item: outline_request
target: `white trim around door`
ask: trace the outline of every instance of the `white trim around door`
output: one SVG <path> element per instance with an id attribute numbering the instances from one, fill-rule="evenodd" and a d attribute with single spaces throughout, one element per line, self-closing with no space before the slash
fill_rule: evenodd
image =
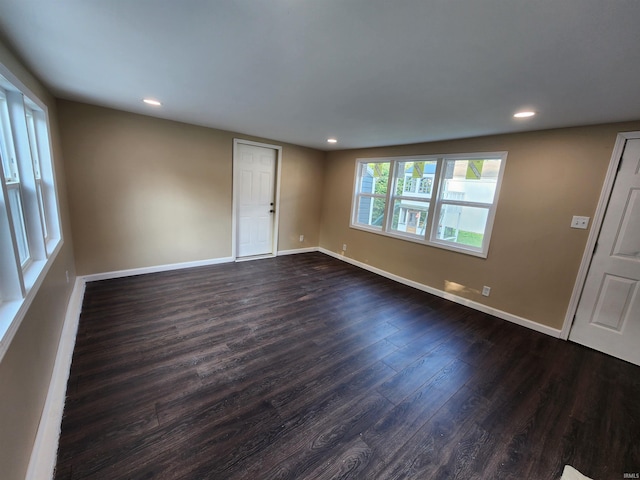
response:
<path id="1" fill-rule="evenodd" d="M 281 178 L 282 156 L 282 146 L 257 142 L 235 138 L 233 145 L 233 160 L 232 227 L 232 258 L 236 261 L 256 258 L 273 257 L 277 255 L 280 205 L 280 190 Z M 272 149 L 276 152 L 276 167 L 275 176 L 274 205 L 272 243 L 272 248 L 269 254 L 252 257 L 238 257 L 238 249 L 237 245 L 238 237 L 238 217 L 237 219 L 238 207 L 239 179 L 237 164 L 239 157 L 238 149 L 242 145 L 247 145 L 265 148 Z"/>
<path id="2" fill-rule="evenodd" d="M 609 165 L 592 224 L 578 273 L 560 335 L 560 338 L 567 340 L 577 311 L 579 301 L 586 281 L 587 275 L 593 256 L 604 218 L 609 200 L 613 189 L 617 171 L 622 158 L 623 151 L 627 140 L 640 138 L 640 131 L 634 132 L 623 132 L 618 134 L 614 146 Z"/>

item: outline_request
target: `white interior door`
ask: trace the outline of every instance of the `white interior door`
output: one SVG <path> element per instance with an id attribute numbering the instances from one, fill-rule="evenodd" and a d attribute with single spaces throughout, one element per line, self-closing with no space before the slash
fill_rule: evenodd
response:
<path id="1" fill-rule="evenodd" d="M 237 157 L 234 162 L 234 166 L 237 170 L 237 230 L 236 234 L 237 244 L 237 257 L 243 257 L 269 254 L 273 254 L 275 206 L 276 150 L 259 146 L 241 143 L 237 145 Z"/>
<path id="2" fill-rule="evenodd" d="M 640 139 L 628 139 L 624 148 L 619 168 L 598 239 L 597 247 L 588 272 L 569 338 L 571 340 L 633 363 L 640 365 Z"/>

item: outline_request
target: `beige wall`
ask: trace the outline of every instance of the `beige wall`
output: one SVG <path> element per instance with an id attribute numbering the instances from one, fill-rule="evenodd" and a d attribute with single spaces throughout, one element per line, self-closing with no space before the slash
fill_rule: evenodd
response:
<path id="1" fill-rule="evenodd" d="M 78 274 L 88 274 L 228 257 L 232 255 L 232 155 L 234 138 L 256 139 L 229 132 L 179 123 L 75 102 L 59 100 L 58 105 L 70 201 L 70 210 Z M 285 250 L 318 245 L 324 152 L 283 144 L 279 241 L 278 250 Z M 305 243 L 299 243 L 299 234 L 305 234 Z M 274 145 L 278 142 L 258 139 Z"/>
<path id="2" fill-rule="evenodd" d="M 48 106 L 52 138 L 55 172 L 57 180 L 64 241 L 63 247 L 45 278 L 0 365 L 0 477 L 4 480 L 20 480 L 24 479 L 48 389 L 74 275 L 74 263 L 67 205 L 65 178 L 59 140 L 55 102 L 42 85 L 32 76 L 6 47 L 0 43 L 0 62 L 8 69 Z M 71 283 L 66 283 L 66 270 L 71 275 Z"/>
<path id="3" fill-rule="evenodd" d="M 281 176 L 280 210 L 279 251 L 319 246 L 320 220 L 321 218 L 325 152 L 285 144 L 283 151 L 283 166 Z M 299 241 L 300 235 L 304 235 L 304 242 Z"/>
<path id="4" fill-rule="evenodd" d="M 572 229 L 568 226 L 574 214 L 593 217 L 617 134 L 621 131 L 640 130 L 640 122 L 555 130 L 394 147 L 332 152 L 327 156 L 320 246 L 337 253 L 341 252 L 343 242 L 348 244 L 346 256 L 403 277 L 557 329 L 561 329 L 589 231 Z M 509 151 L 493 230 L 488 258 L 484 259 L 349 228 L 349 222 L 356 158 L 425 154 L 486 152 L 491 151 Z M 492 288 L 490 297 L 483 297 L 480 293 L 484 284 Z"/>

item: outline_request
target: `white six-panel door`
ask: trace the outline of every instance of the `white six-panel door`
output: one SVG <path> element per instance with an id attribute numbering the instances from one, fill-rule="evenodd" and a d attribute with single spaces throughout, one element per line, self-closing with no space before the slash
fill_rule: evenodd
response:
<path id="1" fill-rule="evenodd" d="M 598 239 L 597 247 L 588 272 L 576 313 L 576 317 L 569 336 L 571 340 L 636 364 L 640 365 L 640 139 L 628 139 L 624 148 L 619 168 Z"/>
<path id="2" fill-rule="evenodd" d="M 236 178 L 237 228 L 236 236 L 238 257 L 244 257 L 269 254 L 273 253 L 274 229 L 276 163 L 277 159 L 276 150 L 254 145 L 238 143 L 234 165 Z"/>

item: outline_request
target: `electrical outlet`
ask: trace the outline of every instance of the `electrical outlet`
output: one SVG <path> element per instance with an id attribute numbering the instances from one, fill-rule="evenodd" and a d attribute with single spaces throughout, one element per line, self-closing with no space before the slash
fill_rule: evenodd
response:
<path id="1" fill-rule="evenodd" d="M 299 241 L 302 242 L 304 241 L 304 235 L 300 235 L 299 237 Z"/>
<path id="2" fill-rule="evenodd" d="M 68 270 L 65 271 L 66 278 L 66 282 L 69 283 L 70 279 Z"/>
<path id="3" fill-rule="evenodd" d="M 571 228 L 582 229 L 587 229 L 589 223 L 590 217 L 580 216 L 572 216 Z"/>
<path id="4" fill-rule="evenodd" d="M 482 293 L 483 296 L 487 296 L 487 298 L 490 294 L 491 288 L 488 286 L 483 286 Z"/>
<path id="5" fill-rule="evenodd" d="M 345 251 L 347 250 L 347 245 L 346 243 L 342 245 L 342 250 Z"/>

